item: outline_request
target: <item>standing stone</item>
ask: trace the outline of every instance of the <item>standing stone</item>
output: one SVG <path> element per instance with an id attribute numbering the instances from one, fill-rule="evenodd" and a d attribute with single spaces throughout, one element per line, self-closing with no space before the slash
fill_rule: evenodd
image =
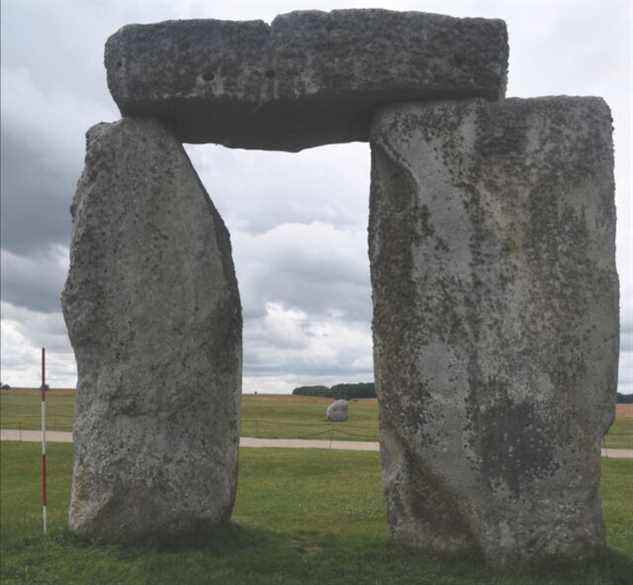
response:
<path id="1" fill-rule="evenodd" d="M 125 119 L 116 123 L 95 125 L 88 133 L 86 163 L 72 206 L 74 225 L 70 270 L 62 298 L 64 314 L 78 367 L 78 386 L 74 435 L 75 457 L 69 518 L 70 528 L 83 535 L 109 542 L 168 539 L 229 520 L 236 492 L 239 431 L 239 402 L 241 390 L 241 309 L 228 232 L 178 140 L 154 120 Z"/>
<path id="2" fill-rule="evenodd" d="M 342 422 L 347 421 L 348 417 L 348 401 L 341 399 L 333 402 L 327 407 L 326 412 L 326 416 L 329 421 L 334 422 Z"/>
<path id="3" fill-rule="evenodd" d="M 602 99 L 557 97 L 488 103 L 482 100 L 392 105 L 374 117 L 371 136 L 372 174 L 369 246 L 374 304 L 374 349 L 377 389 L 381 405 L 381 452 L 389 521 L 394 537 L 404 544 L 443 552 L 478 548 L 492 564 L 537 560 L 553 555 L 575 557 L 590 556 L 606 545 L 599 492 L 600 444 L 614 413 L 619 340 L 618 281 L 615 264 L 615 216 L 611 116 Z"/>

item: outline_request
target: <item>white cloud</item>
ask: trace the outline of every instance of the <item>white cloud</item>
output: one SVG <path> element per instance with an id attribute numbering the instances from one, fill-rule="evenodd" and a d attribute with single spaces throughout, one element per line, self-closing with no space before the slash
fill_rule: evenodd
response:
<path id="1" fill-rule="evenodd" d="M 325 146 L 296 153 L 273 152 L 231 149 L 215 145 L 186 145 L 186 149 L 209 194 L 232 231 L 237 229 L 254 233 L 266 232 L 282 223 L 305 223 L 320 222 L 346 228 L 366 229 L 367 223 L 370 168 L 370 155 L 368 144 L 355 143 Z"/>
<path id="2" fill-rule="evenodd" d="M 65 326 L 61 312 L 51 313 L 43 313 L 16 306 L 10 303 L 1 302 L 2 323 L 1 330 L 1 375 L 3 383 L 8 383 L 13 386 L 37 387 L 40 383 L 40 353 L 42 347 L 46 347 L 48 352 L 47 367 L 47 380 L 50 385 L 56 387 L 70 387 L 75 385 L 76 381 L 75 361 L 68 339 Z"/>
<path id="3" fill-rule="evenodd" d="M 281 303 L 288 307 L 301 310 L 313 317 L 325 314 L 338 316 L 347 320 L 370 320 L 370 300 L 369 265 L 367 253 L 366 230 L 338 229 L 330 225 L 316 222 L 311 224 L 281 224 L 264 233 L 254 234 L 238 230 L 232 236 L 235 262 L 245 315 L 249 317 L 263 314 L 265 304 L 269 302 Z"/>
<path id="4" fill-rule="evenodd" d="M 282 304 L 268 303 L 264 317 L 250 321 L 245 328 L 245 371 L 244 390 L 249 391 L 263 391 L 276 385 L 275 392 L 291 391 L 289 384 L 322 384 L 353 380 L 371 380 L 373 376 L 371 356 L 371 335 L 369 324 L 346 324 L 334 318 L 311 318 L 301 311 L 285 309 Z"/>

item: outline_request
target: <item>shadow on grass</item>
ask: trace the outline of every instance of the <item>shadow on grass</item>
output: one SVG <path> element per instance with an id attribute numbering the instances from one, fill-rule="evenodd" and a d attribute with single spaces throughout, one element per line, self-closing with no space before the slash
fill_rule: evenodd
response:
<path id="1" fill-rule="evenodd" d="M 350 583 L 360 584 L 507 585 L 632 585 L 633 563 L 631 559 L 615 550 L 609 550 L 599 559 L 577 563 L 555 560 L 531 569 L 516 566 L 503 571 L 493 571 L 474 555 L 467 557 L 441 558 L 402 548 L 380 537 L 338 538 L 308 531 L 292 535 L 233 523 L 219 528 L 200 530 L 174 543 L 156 541 L 152 544 L 134 545 L 104 545 L 82 539 L 65 529 L 55 532 L 44 546 L 44 537 L 30 539 L 23 544 L 37 557 L 37 549 L 59 549 L 45 556 L 73 559 L 79 575 L 90 576 L 89 583 L 101 583 L 100 577 L 93 576 L 90 567 L 113 568 L 121 576 L 130 575 L 124 583 L 222 583 L 257 585 L 264 583 L 338 585 Z"/>
<path id="2" fill-rule="evenodd" d="M 209 528 L 201 528 L 192 532 L 178 536 L 176 541 L 162 537 L 150 537 L 141 543 L 130 543 L 112 544 L 94 539 L 84 537 L 66 528 L 59 529 L 51 534 L 51 540 L 60 545 L 76 549 L 93 550 L 100 550 L 114 552 L 119 559 L 130 559 L 149 554 L 184 554 L 192 552 L 204 552 L 212 556 L 225 556 L 231 554 L 242 554 L 250 548 L 267 543 L 268 539 L 264 531 L 243 528 L 234 522 L 222 526 Z M 24 538 L 24 544 L 29 545 L 46 540 L 43 536 Z"/>
<path id="3" fill-rule="evenodd" d="M 565 559 L 553 558 L 529 569 L 529 574 L 538 579 L 550 579 L 547 581 L 539 581 L 537 582 L 558 583 L 608 583 L 614 585 L 633 585 L 633 560 L 616 549 L 608 548 L 600 555 L 595 558 L 576 562 Z M 611 580 L 600 581 L 601 576 Z"/>

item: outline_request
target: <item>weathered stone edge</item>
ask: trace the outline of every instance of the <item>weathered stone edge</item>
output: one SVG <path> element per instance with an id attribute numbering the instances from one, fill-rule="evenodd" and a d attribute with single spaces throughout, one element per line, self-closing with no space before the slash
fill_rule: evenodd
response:
<path id="1" fill-rule="evenodd" d="M 490 26 L 498 27 L 499 36 L 497 40 L 499 55 L 496 65 L 497 82 L 491 87 L 448 91 L 446 96 L 435 96 L 449 98 L 484 97 L 488 99 L 496 100 L 504 98 L 507 85 L 508 59 L 509 50 L 506 23 L 502 19 L 470 18 L 461 18 L 443 15 L 413 11 L 404 12 L 381 9 L 344 9 L 327 12 L 314 10 L 296 11 L 276 16 L 270 25 L 261 20 L 243 21 L 235 21 L 212 19 L 169 20 L 157 23 L 125 25 L 107 39 L 104 60 L 107 73 L 108 86 L 113 97 L 123 115 L 138 114 L 134 105 L 142 101 L 139 96 L 132 97 L 122 86 L 120 77 L 116 75 L 116 70 L 121 64 L 125 46 L 131 40 L 146 39 L 169 28 L 205 24 L 230 27 L 235 30 L 240 29 L 260 38 L 257 50 L 266 70 L 271 68 L 276 58 L 274 43 L 275 36 L 289 26 L 289 22 L 294 18 L 326 16 L 330 21 L 339 17 L 348 17 L 354 13 L 377 13 L 392 17 L 397 15 L 404 19 L 417 15 L 437 24 L 450 21 L 456 27 L 469 23 L 480 22 Z M 159 96 L 144 96 L 149 103 Z M 174 95 L 169 99 L 187 99 L 182 95 Z M 217 96 L 218 101 L 229 98 Z M 460 94 L 455 96 L 447 95 L 455 92 Z M 310 100 L 309 94 L 303 99 Z M 420 99 L 428 99 L 427 95 Z M 270 79 L 269 84 L 275 83 Z"/>

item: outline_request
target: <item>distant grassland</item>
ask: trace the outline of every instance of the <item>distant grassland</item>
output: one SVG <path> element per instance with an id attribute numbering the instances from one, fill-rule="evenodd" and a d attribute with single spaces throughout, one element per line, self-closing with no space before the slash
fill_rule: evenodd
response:
<path id="1" fill-rule="evenodd" d="M 243 395 L 241 406 L 241 436 L 272 438 L 303 438 L 377 441 L 378 413 L 376 400 L 365 399 L 350 401 L 350 417 L 346 423 L 331 423 L 326 420 L 325 411 L 332 399 L 283 395 Z M 16 389 L 3 392 L 0 396 L 0 427 L 5 428 L 40 429 L 40 392 L 33 389 Z M 52 389 L 47 394 L 47 408 L 48 428 L 52 430 L 71 431 L 74 412 L 74 389 Z"/>
<path id="2" fill-rule="evenodd" d="M 272 438 L 304 438 L 377 441 L 378 421 L 377 401 L 373 399 L 352 400 L 349 405 L 349 419 L 345 422 L 334 423 L 328 422 L 325 416 L 326 408 L 333 400 L 326 398 L 279 395 L 243 395 L 241 407 L 242 430 L 240 435 L 245 436 Z"/>
<path id="3" fill-rule="evenodd" d="M 331 399 L 324 398 L 283 395 L 242 395 L 241 411 L 242 436 L 266 438 L 304 438 L 348 440 L 377 441 L 378 409 L 376 400 L 370 399 L 350 401 L 350 417 L 346 423 L 329 423 L 325 417 L 325 411 Z M 40 425 L 40 394 L 38 390 L 28 389 L 16 389 L 2 392 L 0 396 L 0 427 L 5 428 L 38 429 Z M 74 412 L 74 389 L 53 389 L 47 395 L 48 429 L 71 431 Z M 616 419 L 605 440 L 605 447 L 615 449 L 633 449 L 633 405 L 618 405 Z"/>

